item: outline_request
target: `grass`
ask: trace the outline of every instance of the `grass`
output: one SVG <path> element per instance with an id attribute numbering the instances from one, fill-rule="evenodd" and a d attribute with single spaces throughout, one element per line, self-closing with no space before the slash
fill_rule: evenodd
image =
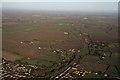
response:
<path id="1" fill-rule="evenodd" d="M 5 37 L 12 35 L 19 32 L 33 32 L 37 31 L 37 28 L 33 27 L 23 26 L 18 26 L 9 30 L 3 30 L 3 32 L 2 36 Z"/>
<path id="2" fill-rule="evenodd" d="M 62 16 L 58 17 L 60 16 L 56 17 L 52 17 L 52 19 L 57 19 L 55 20 L 61 19 L 65 19 L 65 17 L 60 17 Z"/>
<path id="3" fill-rule="evenodd" d="M 110 26 L 104 23 L 102 23 L 89 21 L 87 22 L 81 22 L 80 25 L 85 26 L 89 26 L 87 27 L 93 26 L 103 28 L 109 27 Z M 86 28 L 87 29 L 82 29 L 81 32 L 90 34 L 96 36 L 101 35 L 103 35 L 106 34 L 102 32 L 102 33 L 98 31 L 92 30 L 90 30 Z"/>
<path id="4" fill-rule="evenodd" d="M 7 30 L 9 29 L 5 30 L 4 28 L 2 32 L 4 33 L 2 35 L 5 37 L 9 36 L 18 32 L 33 32 L 37 31 L 38 27 L 37 29 L 37 26 L 41 26 L 42 24 L 42 22 L 33 23 L 28 20 L 26 21 L 25 19 L 24 23 L 18 24 L 14 26 L 13 24 L 13 26 L 14 28 Z"/>
<path id="5" fill-rule="evenodd" d="M 13 32 L 11 31 L 3 31 L 2 34 L 3 37 L 6 37 L 10 35 L 14 34 L 14 30 Z"/>
<path id="6" fill-rule="evenodd" d="M 86 26 L 92 26 L 101 27 L 105 27 L 103 28 L 108 27 L 110 26 L 105 23 L 96 22 L 94 21 L 95 22 L 91 21 L 85 21 L 87 22 L 82 22 L 79 24 Z"/>
<path id="7" fill-rule="evenodd" d="M 54 53 L 53 52 L 51 49 L 47 49 L 46 52 L 42 53 L 41 52 L 39 56 L 39 54 L 35 54 L 38 55 L 34 58 L 29 60 L 27 59 L 22 60 L 22 62 L 27 62 L 28 64 L 39 65 L 51 66 L 53 63 L 59 61 L 59 55 L 58 55 Z"/>
<path id="8" fill-rule="evenodd" d="M 79 34 L 81 33 L 73 29 L 70 30 L 70 35 L 69 35 L 71 40 L 72 38 L 73 40 L 77 39 L 77 41 L 80 37 Z"/>
<path id="9" fill-rule="evenodd" d="M 85 29 L 82 29 L 81 32 L 83 33 L 87 33 L 93 36 L 105 35 L 104 34 L 106 33 L 102 33 L 94 30 Z"/>
<path id="10" fill-rule="evenodd" d="M 96 80 L 97 77 L 97 80 L 99 80 L 99 78 L 102 78 L 102 76 L 99 75 L 96 75 L 94 73 L 91 73 L 91 74 L 86 74 L 83 78 L 82 80 Z M 100 80 L 102 80 L 100 79 Z"/>
<path id="11" fill-rule="evenodd" d="M 89 62 L 98 63 L 100 61 L 99 57 L 90 55 L 86 55 L 86 56 L 82 58 L 82 61 Z"/>
<path id="12" fill-rule="evenodd" d="M 100 62 L 103 64 L 114 65 L 118 65 L 118 56 L 112 55 L 111 58 Z"/>
<path id="13" fill-rule="evenodd" d="M 82 52 L 78 53 L 82 56 L 86 56 L 84 55 L 88 54 L 88 46 L 85 42 L 84 44 L 84 47 L 81 49 L 79 50 Z"/>
<path id="14" fill-rule="evenodd" d="M 22 31 L 26 32 L 33 32 L 37 31 L 37 28 L 27 28 Z"/>
<path id="15" fill-rule="evenodd" d="M 70 24 L 62 23 L 60 24 L 62 25 L 57 24 L 53 27 L 55 27 L 61 30 L 66 30 L 71 29 L 71 25 Z"/>
<path id="16" fill-rule="evenodd" d="M 19 60 L 23 63 L 27 63 L 32 65 L 36 65 L 40 66 L 44 65 L 48 67 L 52 65 L 53 64 L 45 60 L 39 59 L 29 59 L 31 60 L 25 59 L 21 59 L 23 60 Z"/>
<path id="17" fill-rule="evenodd" d="M 118 76 L 118 72 L 114 66 L 110 66 L 106 73 L 107 74 L 111 76 Z"/>
<path id="18" fill-rule="evenodd" d="M 20 56 L 19 53 L 15 52 L 11 52 L 4 50 L 1 52 L 3 53 L 3 57 L 9 59 L 9 57 L 12 57 L 16 59 L 17 60 L 22 58 L 21 54 Z"/>

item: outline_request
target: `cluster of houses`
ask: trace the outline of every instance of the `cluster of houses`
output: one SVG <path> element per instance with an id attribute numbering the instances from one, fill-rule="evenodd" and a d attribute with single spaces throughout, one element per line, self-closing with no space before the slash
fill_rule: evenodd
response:
<path id="1" fill-rule="evenodd" d="M 67 50 L 57 49 L 56 49 L 52 52 L 57 53 L 62 53 L 60 54 L 64 53 L 71 52 L 73 53 L 80 52 L 80 49 L 71 48 Z"/>
<path id="2" fill-rule="evenodd" d="M 72 65 L 71 65 L 65 70 L 63 72 L 56 76 L 54 80 L 73 80 L 77 78 L 80 78 L 86 75 L 86 74 L 90 74 L 91 72 L 92 71 L 87 71 L 83 69 L 79 68 L 80 65 L 74 62 Z"/>
<path id="3" fill-rule="evenodd" d="M 38 66 L 32 65 L 26 65 L 18 63 L 13 63 L 9 61 L 8 61 L 3 58 L 2 60 L 3 60 L 2 66 L 3 64 L 2 71 L 2 78 L 6 79 L 6 78 L 10 79 L 8 78 L 15 79 L 26 78 L 30 78 L 34 76 L 31 75 L 31 71 L 38 68 L 36 67 Z"/>
<path id="4" fill-rule="evenodd" d="M 84 70 L 84 66 L 83 69 L 80 64 L 74 62 L 72 65 L 68 66 L 68 68 L 66 69 L 61 73 L 54 78 L 54 80 L 74 80 L 79 79 L 88 75 L 97 75 L 95 76 L 100 75 L 101 75 L 101 73 L 96 71 L 91 71 L 93 70 L 90 71 L 89 69 L 89 71 L 85 69 Z M 108 77 L 108 73 L 107 75 L 106 73 L 102 76 L 107 77 Z"/>
<path id="5" fill-rule="evenodd" d="M 2 61 L 3 68 L 2 69 L 2 78 L 6 79 L 7 78 L 17 79 L 24 78 L 35 78 L 34 74 L 33 76 L 34 73 L 32 73 L 38 69 L 40 69 L 40 67 L 33 65 L 27 64 L 23 64 L 18 61 L 19 62 L 14 62 L 8 61 L 3 58 Z M 61 50 L 55 50 L 57 51 L 61 53 Z M 28 59 L 30 59 L 29 56 Z M 64 58 L 67 59 L 67 58 L 68 57 Z M 65 62 L 64 60 L 63 62 Z"/>

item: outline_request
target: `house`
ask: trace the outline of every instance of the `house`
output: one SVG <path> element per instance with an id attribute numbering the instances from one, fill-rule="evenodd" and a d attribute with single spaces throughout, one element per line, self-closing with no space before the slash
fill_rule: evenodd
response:
<path id="1" fill-rule="evenodd" d="M 66 35 L 70 34 L 68 32 L 64 32 L 65 36 Z"/>

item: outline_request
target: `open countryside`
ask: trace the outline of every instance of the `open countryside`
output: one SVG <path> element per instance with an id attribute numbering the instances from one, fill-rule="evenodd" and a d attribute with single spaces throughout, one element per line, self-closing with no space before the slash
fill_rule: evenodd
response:
<path id="1" fill-rule="evenodd" d="M 2 49 L 3 55 L 2 62 L 3 66 L 2 77 L 6 80 L 10 78 L 15 79 L 24 79 L 29 78 L 27 79 L 34 78 L 42 79 L 44 78 L 50 80 L 75 80 L 79 78 L 111 78 L 120 79 L 120 69 L 118 63 L 118 58 L 120 58 L 118 54 L 118 50 L 120 47 L 118 44 L 118 33 L 117 16 L 113 15 L 106 14 L 96 15 L 92 15 L 74 12 L 69 14 L 65 12 L 48 12 L 50 11 L 32 12 L 28 11 L 28 12 L 17 11 L 13 10 L 14 11 L 3 11 L 2 22 L 3 28 L 2 26 L 3 31 L 2 32 L 3 40 Z"/>

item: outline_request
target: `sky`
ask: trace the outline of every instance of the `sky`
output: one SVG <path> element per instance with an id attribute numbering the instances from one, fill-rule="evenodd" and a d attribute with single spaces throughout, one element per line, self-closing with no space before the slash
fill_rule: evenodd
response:
<path id="1" fill-rule="evenodd" d="M 2 2 L 119 2 L 120 0 L 2 0 Z"/>
<path id="2" fill-rule="evenodd" d="M 100 12 L 116 12 L 118 9 L 118 3 L 116 2 L 5 2 L 2 4 L 3 10 L 4 8 L 15 9 L 20 9 L 27 10 L 25 9 L 30 10 L 45 10 L 60 11 L 90 11 L 95 12 L 93 11 Z"/>
<path id="3" fill-rule="evenodd" d="M 100 12 L 117 12 L 118 10 L 118 4 L 119 0 L 2 0 L 3 4 L 2 2 L 2 6 L 3 10 L 5 8 L 17 9 L 30 10 L 48 10 L 57 11 L 55 10 L 64 11 L 90 11 L 95 12 L 93 11 Z"/>

